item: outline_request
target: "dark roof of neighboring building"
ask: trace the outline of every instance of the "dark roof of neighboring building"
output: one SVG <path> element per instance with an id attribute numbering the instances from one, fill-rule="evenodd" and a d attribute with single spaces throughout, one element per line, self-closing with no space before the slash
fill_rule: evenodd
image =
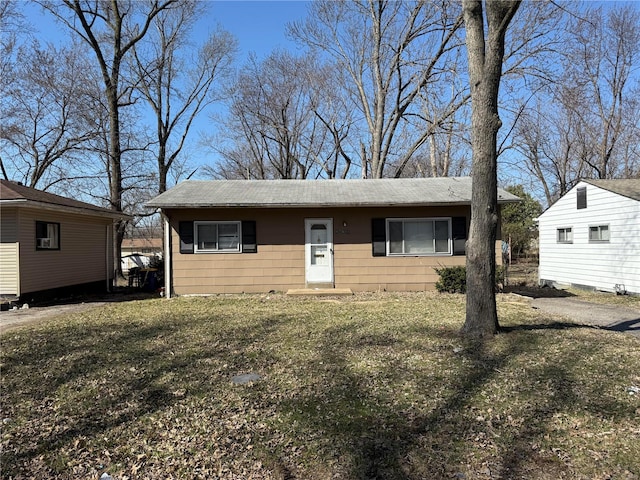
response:
<path id="1" fill-rule="evenodd" d="M 609 179 L 601 180 L 583 179 L 584 182 L 620 195 L 636 200 L 640 201 L 640 179 Z"/>
<path id="2" fill-rule="evenodd" d="M 39 190 L 8 180 L 0 180 L 0 203 L 6 204 L 15 202 L 18 205 L 23 203 L 28 204 L 37 204 L 43 206 L 50 206 L 55 208 L 64 209 L 81 210 L 86 213 L 92 213 L 104 216 L 110 216 L 115 218 L 128 217 L 128 215 L 120 213 L 88 203 Z"/>
<path id="3" fill-rule="evenodd" d="M 166 208 L 232 207 L 272 208 L 277 207 L 340 207 L 363 206 L 406 206 L 467 205 L 471 203 L 471 177 L 439 177 L 433 178 L 319 180 L 237 180 L 185 181 L 147 202 L 147 207 Z M 519 198 L 499 188 L 498 197 L 500 203 L 517 202 Z"/>

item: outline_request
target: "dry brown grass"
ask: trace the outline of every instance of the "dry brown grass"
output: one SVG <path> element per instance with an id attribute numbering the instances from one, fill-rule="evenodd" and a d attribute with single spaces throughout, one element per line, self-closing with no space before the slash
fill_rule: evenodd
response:
<path id="1" fill-rule="evenodd" d="M 484 345 L 467 343 L 457 334 L 464 317 L 464 296 L 423 293 L 362 295 L 337 299 L 294 299 L 279 295 L 146 300 L 106 306 L 0 336 L 2 368 L 2 478 L 98 478 L 105 470 L 116 478 L 209 478 L 474 479 L 638 478 L 640 467 L 640 391 L 640 342 L 631 336 L 555 322 L 508 295 L 498 297 L 501 322 L 510 329 Z M 232 384 L 234 374 L 257 372 L 263 379 L 246 385 Z"/>

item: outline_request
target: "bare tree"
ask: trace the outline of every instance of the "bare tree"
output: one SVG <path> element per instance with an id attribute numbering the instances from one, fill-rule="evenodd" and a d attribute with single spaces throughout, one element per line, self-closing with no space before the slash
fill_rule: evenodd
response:
<path id="1" fill-rule="evenodd" d="M 84 149 L 86 143 L 97 134 L 89 121 L 85 107 L 88 93 L 84 82 L 86 59 L 79 45 L 58 49 L 50 45 L 44 48 L 34 41 L 29 45 L 21 47 L 18 52 L 21 61 L 16 63 L 7 86 L 3 88 L 3 113 L 0 125 L 0 140 L 4 151 L 9 153 L 6 163 L 14 178 L 29 186 L 46 190 L 61 179 L 67 178 L 72 165 L 76 162 L 78 153 Z"/>
<path id="2" fill-rule="evenodd" d="M 622 166 L 619 157 L 620 142 L 626 129 L 637 129 L 640 101 L 636 95 L 639 83 L 633 72 L 638 70 L 638 60 L 640 56 L 640 13 L 635 6 L 625 5 L 610 9 L 606 15 L 601 8 L 588 10 L 583 17 L 575 19 L 568 28 L 574 38 L 570 44 L 566 65 L 567 81 L 576 86 L 579 93 L 576 103 L 567 106 L 576 110 L 581 117 L 580 132 L 594 154 L 584 159 L 593 171 L 593 176 L 597 178 L 614 178 L 619 175 Z"/>
<path id="3" fill-rule="evenodd" d="M 561 107 L 567 96 L 571 96 L 571 86 L 562 87 L 559 96 L 550 101 L 546 98 L 539 99 L 524 112 L 515 129 L 516 151 L 527 160 L 518 164 L 532 178 L 537 179 L 538 188 L 549 205 L 572 188 L 579 179 L 587 176 L 588 166 L 585 161 L 586 157 L 591 155 L 590 151 L 580 139 L 579 126 L 581 122 L 579 112 Z"/>
<path id="4" fill-rule="evenodd" d="M 156 141 L 153 147 L 157 161 L 158 183 L 157 192 L 162 194 L 167 188 L 167 174 L 182 151 L 194 120 L 209 105 L 215 100 L 213 93 L 214 82 L 228 71 L 237 43 L 229 33 L 221 30 L 215 31 L 197 50 L 195 55 L 189 54 L 193 48 L 187 39 L 193 24 L 204 12 L 200 4 L 191 0 L 181 2 L 181 8 L 162 11 L 153 20 L 154 27 L 143 43 L 134 47 L 135 57 L 135 68 L 140 78 L 137 87 L 153 112 L 156 122 Z"/>
<path id="5" fill-rule="evenodd" d="M 562 73 L 537 92 L 534 106 L 523 111 L 520 124 L 515 128 L 518 152 L 524 160 L 518 165 L 535 179 L 549 204 L 567 192 L 583 177 L 601 178 L 629 177 L 637 174 L 640 166 L 636 155 L 639 149 L 638 126 L 640 118 L 640 82 L 637 76 L 637 60 L 640 53 L 640 12 L 628 6 L 611 7 L 606 14 L 600 9 L 590 9 L 572 16 L 565 27 L 563 38 Z"/>
<path id="6" fill-rule="evenodd" d="M 463 7 L 472 102 L 472 175 L 473 179 L 470 232 L 467 242 L 467 256 L 466 260 L 467 280 L 466 318 L 462 331 L 467 336 L 480 339 L 495 334 L 499 328 L 495 296 L 495 246 L 499 211 L 497 199 L 497 135 L 501 125 L 498 109 L 498 98 L 505 47 L 505 36 L 509 25 L 520 5 L 520 1 L 497 0 L 485 3 L 484 8 L 482 0 L 463 0 Z"/>
<path id="7" fill-rule="evenodd" d="M 130 82 L 131 74 L 125 71 L 127 56 L 131 54 L 133 47 L 145 37 L 155 17 L 162 11 L 180 6 L 178 0 L 148 0 L 144 2 L 131 0 L 113 0 L 106 2 L 96 2 L 89 0 L 63 0 L 63 4 L 46 0 L 42 0 L 42 5 L 89 46 L 94 55 L 97 67 L 101 73 L 104 90 L 104 103 L 109 115 L 107 158 L 109 162 L 110 190 L 110 207 L 117 212 L 123 212 L 123 179 L 122 165 L 123 149 L 121 135 L 121 110 L 133 103 L 132 93 L 134 85 Z M 127 223 L 119 220 L 116 225 L 115 258 L 121 257 L 121 246 Z"/>
<path id="8" fill-rule="evenodd" d="M 319 94 L 312 86 L 318 70 L 311 57 L 295 57 L 287 52 L 275 51 L 260 63 L 252 57 L 235 81 L 229 115 L 225 120 L 225 135 L 229 146 L 216 149 L 223 158 L 223 162 L 208 171 L 215 176 L 227 178 L 248 178 L 269 179 L 312 178 L 321 174 L 331 140 L 331 135 L 316 113 L 319 100 L 313 96 Z"/>
<path id="9" fill-rule="evenodd" d="M 467 101 L 464 94 L 454 95 L 450 104 L 439 112 L 438 118 L 424 115 L 419 105 L 420 95 L 434 83 L 443 80 L 445 73 L 456 69 L 454 54 L 461 44 L 458 33 L 463 21 L 459 8 L 454 2 L 428 2 L 422 1 L 400 2 L 377 0 L 342 2 L 319 0 L 311 4 L 309 18 L 305 21 L 291 25 L 289 29 L 292 36 L 314 49 L 318 49 L 333 59 L 343 74 L 341 85 L 352 104 L 362 115 L 364 126 L 359 146 L 352 146 L 353 151 L 360 154 L 364 177 L 379 178 L 387 174 L 385 167 L 392 164 L 394 176 L 400 176 L 412 157 L 424 147 L 429 137 Z"/>
<path id="10" fill-rule="evenodd" d="M 15 54 L 18 49 L 18 33 L 25 31 L 24 18 L 18 8 L 16 0 L 7 0 L 0 3 L 0 116 L 0 129 L 5 133 L 0 133 L 0 137 L 9 133 L 8 120 L 14 113 L 13 108 L 10 104 L 10 90 L 12 86 L 12 81 L 16 76 L 15 72 L 17 63 Z M 8 180 L 10 177 L 5 166 L 4 157 L 4 146 L 0 144 L 3 148 L 0 151 L 0 172 L 3 178 Z"/>

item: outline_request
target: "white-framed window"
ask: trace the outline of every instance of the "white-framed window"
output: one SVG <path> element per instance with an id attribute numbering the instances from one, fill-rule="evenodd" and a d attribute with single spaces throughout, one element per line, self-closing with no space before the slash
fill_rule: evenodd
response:
<path id="1" fill-rule="evenodd" d="M 564 227 L 562 228 L 558 228 L 557 231 L 557 243 L 573 243 L 573 234 L 572 227 Z"/>
<path id="2" fill-rule="evenodd" d="M 387 219 L 387 255 L 406 255 L 410 256 L 433 255 L 451 255 L 451 218 L 419 218 L 397 219 Z"/>
<path id="3" fill-rule="evenodd" d="M 41 221 L 36 221 L 36 250 L 60 250 L 60 223 Z"/>
<path id="4" fill-rule="evenodd" d="M 598 225 L 594 226 L 589 226 L 589 242 L 608 242 L 610 239 L 610 233 L 608 225 Z"/>
<path id="5" fill-rule="evenodd" d="M 201 221 L 194 222 L 195 246 L 195 253 L 237 252 L 241 252 L 241 222 L 237 221 L 230 222 L 214 221 Z"/>

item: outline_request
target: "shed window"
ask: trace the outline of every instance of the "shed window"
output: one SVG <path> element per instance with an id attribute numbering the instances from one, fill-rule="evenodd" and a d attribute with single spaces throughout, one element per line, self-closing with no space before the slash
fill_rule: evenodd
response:
<path id="1" fill-rule="evenodd" d="M 36 221 L 36 250 L 60 250 L 60 224 L 56 223 L 41 221 Z"/>
<path id="2" fill-rule="evenodd" d="M 597 226 L 589 226 L 589 242 L 608 242 L 610 239 L 609 225 L 599 225 Z"/>
<path id="3" fill-rule="evenodd" d="M 567 227 L 563 228 L 558 228 L 557 231 L 557 243 L 573 243 L 573 235 L 572 228 L 570 227 Z"/>
<path id="4" fill-rule="evenodd" d="M 387 249 L 388 255 L 420 255 L 451 254 L 451 220 L 448 218 L 439 218 L 435 219 L 387 219 Z"/>
<path id="5" fill-rule="evenodd" d="M 577 189 L 577 209 L 586 209 L 587 207 L 587 191 L 586 187 L 582 187 Z"/>
<path id="6" fill-rule="evenodd" d="M 240 222 L 195 222 L 195 252 L 240 252 Z"/>

